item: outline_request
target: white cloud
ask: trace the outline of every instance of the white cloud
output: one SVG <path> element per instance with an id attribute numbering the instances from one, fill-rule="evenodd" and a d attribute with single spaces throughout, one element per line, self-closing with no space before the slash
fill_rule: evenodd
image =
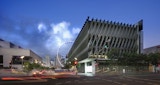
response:
<path id="1" fill-rule="evenodd" d="M 66 39 L 72 39 L 73 36 L 70 31 L 67 30 L 63 32 L 63 38 Z"/>
<path id="2" fill-rule="evenodd" d="M 43 23 L 39 24 L 38 28 L 40 33 L 41 31 L 42 33 L 42 29 L 43 30 L 47 31 L 44 33 L 49 36 L 48 37 L 46 41 L 45 42 L 45 46 L 51 54 L 55 55 L 55 54 L 57 51 L 59 47 L 63 45 L 63 43 L 71 41 L 73 41 L 76 37 L 80 30 L 80 28 L 70 28 L 70 23 L 68 22 L 62 21 L 62 22 L 55 24 L 56 23 L 51 23 L 50 25 L 51 29 L 50 30 L 46 30 L 48 26 L 45 26 Z M 66 47 L 62 49 L 64 50 L 68 50 L 70 49 L 66 49 L 66 48 Z M 71 45 L 66 45 L 70 48 Z"/>
<path id="3" fill-rule="evenodd" d="M 61 22 L 57 24 L 51 24 L 52 30 L 53 28 L 53 33 L 55 34 L 62 33 L 68 30 L 68 28 L 70 25 L 70 23 L 64 21 L 62 22 Z"/>
<path id="4" fill-rule="evenodd" d="M 51 30 L 45 33 L 50 33 L 46 35 L 49 35 L 48 39 L 47 39 L 45 44 L 47 45 L 45 45 L 48 50 L 50 53 L 55 55 L 59 47 L 65 42 L 72 40 L 74 37 L 70 31 L 69 29 L 70 23 L 63 21 L 64 22 L 56 23 L 58 24 L 53 23 L 49 26 L 51 26 Z"/>
<path id="5" fill-rule="evenodd" d="M 79 33 L 81 29 L 79 28 L 73 28 L 72 31 L 73 34 L 78 34 Z"/>
<path id="6" fill-rule="evenodd" d="M 57 42 L 57 45 L 60 46 L 61 44 L 59 43 L 64 43 L 64 42 L 72 40 L 74 36 L 72 34 L 69 29 L 70 23 L 64 21 L 62 22 L 61 22 L 57 24 L 51 24 L 51 27 L 52 29 L 50 33 L 50 36 L 54 36 Z"/>
<path id="7" fill-rule="evenodd" d="M 57 45 L 59 46 L 63 45 L 61 44 L 63 43 L 61 38 L 56 36 L 55 38 L 56 42 Z"/>
<path id="8" fill-rule="evenodd" d="M 40 23 L 39 22 L 38 27 L 39 32 L 43 32 L 41 31 L 46 30 L 47 27 L 46 26 L 44 23 Z"/>

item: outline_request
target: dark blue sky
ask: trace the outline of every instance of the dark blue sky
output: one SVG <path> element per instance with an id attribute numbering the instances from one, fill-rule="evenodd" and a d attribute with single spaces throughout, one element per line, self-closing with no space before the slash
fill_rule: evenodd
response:
<path id="1" fill-rule="evenodd" d="M 140 19 L 143 19 L 144 23 L 144 48 L 146 48 L 152 46 L 159 45 L 160 43 L 160 0 L 78 0 L 24 0 L 0 0 L 0 38 L 4 39 L 5 40 L 10 41 L 23 47 L 31 49 L 38 54 L 42 56 L 44 56 L 48 55 L 52 57 L 56 54 L 57 48 L 62 45 L 62 43 L 70 41 L 74 41 L 79 31 L 82 27 L 87 17 L 90 16 L 91 18 L 95 18 L 100 19 L 126 23 L 133 24 L 137 23 Z M 61 51 L 63 54 L 63 50 L 66 51 L 63 49 Z M 64 44 L 64 47 L 60 48 L 66 48 Z"/>

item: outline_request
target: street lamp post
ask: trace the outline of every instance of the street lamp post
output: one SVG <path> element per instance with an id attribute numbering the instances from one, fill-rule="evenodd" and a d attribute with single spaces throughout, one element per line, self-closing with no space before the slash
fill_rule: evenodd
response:
<path id="1" fill-rule="evenodd" d="M 21 56 L 20 58 L 22 59 L 22 71 L 23 69 L 23 60 L 25 56 Z"/>

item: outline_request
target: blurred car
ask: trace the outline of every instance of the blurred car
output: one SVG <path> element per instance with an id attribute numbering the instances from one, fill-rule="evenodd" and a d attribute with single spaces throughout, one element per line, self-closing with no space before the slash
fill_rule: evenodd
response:
<path id="1" fill-rule="evenodd" d="M 32 75 L 30 76 L 41 76 L 50 75 L 54 75 L 55 72 L 52 70 L 32 70 L 30 74 Z"/>

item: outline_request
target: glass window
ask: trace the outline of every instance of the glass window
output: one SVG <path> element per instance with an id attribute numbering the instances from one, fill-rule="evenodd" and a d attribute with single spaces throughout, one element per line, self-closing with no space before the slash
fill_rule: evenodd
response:
<path id="1" fill-rule="evenodd" d="M 87 66 L 92 66 L 92 62 L 87 62 Z"/>
<path id="2" fill-rule="evenodd" d="M 12 58 L 12 62 L 10 63 L 15 64 L 22 64 L 22 58 L 21 60 L 20 56 L 13 56 Z"/>
<path id="3" fill-rule="evenodd" d="M 0 55 L 0 63 L 3 63 L 3 55 Z"/>

